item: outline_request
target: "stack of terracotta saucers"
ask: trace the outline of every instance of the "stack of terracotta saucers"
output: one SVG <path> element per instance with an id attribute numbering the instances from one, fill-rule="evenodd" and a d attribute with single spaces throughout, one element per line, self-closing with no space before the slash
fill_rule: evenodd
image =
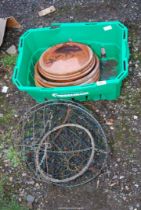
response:
<path id="1" fill-rule="evenodd" d="M 99 80 L 100 71 L 99 66 L 99 60 L 95 54 L 93 52 L 89 46 L 80 43 L 72 42 L 68 42 L 60 44 L 59 44 L 52 47 L 46 50 L 41 56 L 38 62 L 36 63 L 35 68 L 35 82 L 36 86 L 47 87 L 58 87 L 65 86 L 80 85 L 85 84 L 92 83 L 98 80 Z"/>

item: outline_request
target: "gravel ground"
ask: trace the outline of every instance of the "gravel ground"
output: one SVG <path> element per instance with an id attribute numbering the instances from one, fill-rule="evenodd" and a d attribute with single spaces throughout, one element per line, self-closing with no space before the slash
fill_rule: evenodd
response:
<path id="1" fill-rule="evenodd" d="M 141 103 L 141 50 L 141 5 L 140 0 L 123 0 L 119 1 L 115 0 L 78 0 L 61 0 L 63 1 L 55 0 L 51 1 L 39 0 L 1 0 L 0 7 L 0 17 L 12 15 L 16 17 L 19 22 L 24 26 L 20 31 L 7 31 L 4 43 L 1 49 L 1 53 L 12 44 L 17 45 L 20 34 L 29 28 L 47 26 L 52 22 L 77 21 L 96 21 L 119 20 L 129 27 L 129 42 L 131 54 L 131 58 L 129 68 L 129 76 L 124 82 L 120 98 L 116 101 L 103 101 L 84 103 L 88 108 L 92 110 L 94 115 L 102 125 L 106 133 L 111 151 L 107 167 L 99 177 L 86 185 L 72 189 L 64 189 L 50 185 L 44 184 L 33 179 L 29 171 L 25 168 L 21 166 L 14 168 L 7 159 L 5 155 L 11 143 L 8 137 L 9 131 L 15 129 L 14 125 L 18 122 L 20 115 L 35 103 L 31 98 L 24 93 L 20 93 L 11 83 L 11 71 L 7 74 L 4 69 L 0 73 L 0 86 L 7 85 L 9 88 L 8 94 L 0 94 L 0 112 L 3 119 L 0 128 L 2 147 L 0 158 L 0 177 L 7 176 L 9 179 L 8 185 L 17 196 L 20 203 L 27 204 L 28 199 L 34 200 L 32 208 L 36 210 L 56 210 L 66 208 L 66 209 L 101 210 L 137 210 L 141 209 L 141 144 L 140 140 L 141 132 L 141 111 L 140 107 Z M 56 12 L 44 17 L 38 17 L 38 11 L 53 4 L 57 8 Z"/>

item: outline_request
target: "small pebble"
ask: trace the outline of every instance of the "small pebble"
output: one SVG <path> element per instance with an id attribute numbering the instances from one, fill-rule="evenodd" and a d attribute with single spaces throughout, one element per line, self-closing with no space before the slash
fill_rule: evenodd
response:
<path id="1" fill-rule="evenodd" d="M 136 207 L 139 208 L 140 206 L 139 202 L 138 204 L 137 202 Z"/>
<path id="2" fill-rule="evenodd" d="M 133 117 L 135 120 L 138 119 L 138 116 L 134 115 Z"/>
<path id="3" fill-rule="evenodd" d="M 12 182 L 13 181 L 13 177 L 9 177 L 9 181 Z"/>
<path id="4" fill-rule="evenodd" d="M 32 181 L 27 181 L 27 184 L 32 185 L 34 185 L 35 182 L 31 180 Z"/>
<path id="5" fill-rule="evenodd" d="M 114 175 L 112 179 L 117 179 L 119 177 L 116 175 Z"/>
<path id="6" fill-rule="evenodd" d="M 124 176 L 120 176 L 119 178 L 120 180 L 126 178 Z"/>
<path id="7" fill-rule="evenodd" d="M 28 201 L 26 202 L 33 203 L 34 201 L 35 199 L 36 198 L 31 195 L 27 195 L 26 200 Z"/>
<path id="8" fill-rule="evenodd" d="M 15 45 L 11 45 L 6 51 L 9 55 L 13 55 L 17 54 L 17 51 Z"/>
<path id="9" fill-rule="evenodd" d="M 22 173 L 23 178 L 24 177 L 28 175 L 26 173 Z"/>
<path id="10" fill-rule="evenodd" d="M 21 197 L 24 197 L 25 196 L 25 192 L 24 189 L 20 189 L 20 193 L 19 193 Z"/>
<path id="11" fill-rule="evenodd" d="M 136 168 L 132 168 L 133 173 L 134 172 L 137 172 L 139 170 Z"/>
<path id="12" fill-rule="evenodd" d="M 120 162 L 122 160 L 119 158 L 117 158 L 117 162 Z"/>
<path id="13" fill-rule="evenodd" d="M 9 165 L 7 162 L 5 165 L 4 163 L 5 167 L 6 167 L 10 166 Z"/>
<path id="14" fill-rule="evenodd" d="M 114 127 L 112 126 L 109 127 L 111 128 L 109 129 L 114 130 Z"/>
<path id="15" fill-rule="evenodd" d="M 112 127 L 111 125 L 113 125 L 113 121 L 112 120 L 108 120 L 107 119 L 106 124 Z"/>
<path id="16" fill-rule="evenodd" d="M 140 186 L 137 184 L 135 184 L 135 187 L 138 188 Z"/>
<path id="17" fill-rule="evenodd" d="M 37 182 L 35 185 L 36 188 L 39 188 L 40 186 Z"/>
<path id="18" fill-rule="evenodd" d="M 22 200 L 21 198 L 18 199 L 20 203 Z"/>
<path id="19" fill-rule="evenodd" d="M 126 188 L 124 189 L 129 190 L 129 187 L 127 186 L 124 187 Z"/>
<path id="20" fill-rule="evenodd" d="M 8 91 L 8 87 L 7 86 L 3 86 L 1 92 L 3 93 L 7 93 Z"/>
<path id="21" fill-rule="evenodd" d="M 72 16 L 70 16 L 71 21 L 73 19 L 75 18 Z"/>
<path id="22" fill-rule="evenodd" d="M 0 114 L 0 118 L 3 118 L 4 115 L 1 113 Z"/>
<path id="23" fill-rule="evenodd" d="M 123 200 L 126 201 L 126 197 L 124 196 L 123 195 Z"/>

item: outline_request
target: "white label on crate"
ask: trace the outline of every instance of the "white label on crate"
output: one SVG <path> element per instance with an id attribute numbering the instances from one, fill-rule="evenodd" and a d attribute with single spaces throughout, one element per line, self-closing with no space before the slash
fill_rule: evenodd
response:
<path id="1" fill-rule="evenodd" d="M 80 93 L 76 93 L 72 94 L 74 93 L 70 94 L 61 94 L 53 93 L 52 96 L 55 97 L 65 97 L 63 98 L 68 97 L 72 97 L 79 96 L 88 95 L 88 92 L 84 92 Z"/>
<path id="2" fill-rule="evenodd" d="M 112 26 L 110 25 L 104 27 L 103 28 L 105 31 L 112 30 Z"/>
<path id="3" fill-rule="evenodd" d="M 99 86 L 107 84 L 107 82 L 105 81 L 99 81 L 95 83 L 98 85 L 96 86 Z"/>

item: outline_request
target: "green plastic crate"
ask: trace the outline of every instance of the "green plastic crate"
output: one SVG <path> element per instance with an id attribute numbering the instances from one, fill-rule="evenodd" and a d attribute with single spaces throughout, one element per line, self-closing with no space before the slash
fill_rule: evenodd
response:
<path id="1" fill-rule="evenodd" d="M 38 102 L 43 102 L 50 99 L 64 99 L 84 101 L 89 100 L 114 100 L 118 98 L 120 94 L 121 87 L 123 79 L 128 76 L 128 61 L 129 57 L 128 38 L 128 30 L 123 24 L 118 21 L 114 21 L 112 22 L 95 22 L 73 23 L 55 23 L 50 26 L 45 28 L 31 29 L 26 32 L 21 36 L 18 51 L 19 49 L 19 54 L 12 78 L 13 79 L 13 83 L 17 86 L 19 90 L 27 92 L 30 95 Z M 34 66 L 37 61 L 44 50 L 56 44 L 69 41 L 69 40 L 86 44 L 88 44 L 98 56 L 100 60 L 101 48 L 105 47 L 106 52 L 106 56 L 107 60 L 114 59 L 118 62 L 117 69 L 116 67 L 117 74 L 115 77 L 111 77 L 106 80 L 100 81 L 90 84 L 75 86 L 71 86 L 55 88 L 48 88 L 36 87 L 34 83 Z"/>

